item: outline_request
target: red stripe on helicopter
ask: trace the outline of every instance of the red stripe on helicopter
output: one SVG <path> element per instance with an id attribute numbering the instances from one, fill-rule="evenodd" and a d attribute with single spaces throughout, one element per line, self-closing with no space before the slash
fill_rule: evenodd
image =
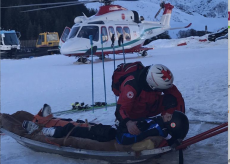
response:
<path id="1" fill-rule="evenodd" d="M 172 13 L 172 9 L 175 7 L 173 6 L 169 3 L 168 3 L 164 5 L 165 9 L 163 15 L 166 14 L 171 14 Z"/>
<path id="2" fill-rule="evenodd" d="M 101 6 L 99 10 L 95 15 L 95 16 L 99 16 L 104 14 L 116 11 L 127 10 L 127 9 L 121 6 L 117 5 L 110 5 L 106 6 Z"/>

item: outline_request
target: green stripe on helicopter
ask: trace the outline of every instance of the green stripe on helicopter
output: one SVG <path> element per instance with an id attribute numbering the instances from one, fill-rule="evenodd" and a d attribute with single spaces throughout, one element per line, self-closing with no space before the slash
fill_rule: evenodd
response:
<path id="1" fill-rule="evenodd" d="M 162 27 L 154 27 L 152 28 L 151 28 L 144 30 L 140 36 L 140 37 L 139 37 L 136 39 L 129 42 L 123 44 L 123 46 L 127 46 L 134 43 L 139 41 L 139 39 L 140 41 L 142 36 L 144 36 L 144 33 L 151 30 L 160 28 Z M 112 49 L 112 47 L 103 47 L 103 51 L 104 50 Z M 80 51 L 84 51 L 84 52 L 88 50 L 89 49 L 85 49 L 83 50 L 77 50 Z M 119 48 L 119 46 L 114 46 L 114 48 Z M 98 48 L 97 50 L 102 50 L 102 48 Z"/>

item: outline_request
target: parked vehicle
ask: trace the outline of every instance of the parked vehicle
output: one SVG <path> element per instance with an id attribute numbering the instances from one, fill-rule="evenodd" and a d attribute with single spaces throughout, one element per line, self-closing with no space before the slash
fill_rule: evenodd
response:
<path id="1" fill-rule="evenodd" d="M 57 32 L 43 32 L 45 33 L 40 33 L 36 43 L 36 48 L 45 49 L 47 49 L 48 54 L 60 53 L 59 52 L 59 48 L 58 50 L 59 42 L 59 36 Z"/>
<path id="2" fill-rule="evenodd" d="M 21 35 L 19 34 L 21 33 L 14 31 L 16 30 L 11 30 L 5 31 L 7 30 L 1 30 L 0 33 L 0 43 L 1 57 L 2 55 L 6 55 L 10 57 L 11 57 L 17 53 L 17 50 L 20 50 L 20 43 L 19 39 Z"/>
<path id="3" fill-rule="evenodd" d="M 0 34 L 0 38 L 1 42 L 0 45 L 1 55 L 1 59 L 10 58 L 18 58 L 16 59 L 23 58 L 27 58 L 31 57 L 48 55 L 55 54 L 59 54 L 60 52 L 58 48 L 59 42 L 59 36 L 57 32 L 48 32 L 40 33 L 37 40 L 33 40 L 21 41 L 21 43 L 19 39 L 21 35 L 19 32 L 15 32 L 15 30 L 11 30 L 9 31 L 1 31 Z"/>
<path id="4" fill-rule="evenodd" d="M 212 34 L 208 35 L 208 40 L 210 41 L 214 41 L 214 42 L 220 39 L 228 38 L 228 28 L 226 27 L 227 28 L 223 28 L 215 33 L 210 33 Z"/>

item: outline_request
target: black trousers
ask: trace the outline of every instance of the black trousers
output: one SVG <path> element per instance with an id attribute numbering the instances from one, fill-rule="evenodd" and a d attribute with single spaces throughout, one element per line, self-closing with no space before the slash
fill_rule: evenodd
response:
<path id="1" fill-rule="evenodd" d="M 56 129 L 53 137 L 57 138 L 61 138 L 67 135 L 74 127 L 76 128 L 71 132 L 70 136 L 71 136 L 90 139 L 99 141 L 100 142 L 106 142 L 112 140 L 114 140 L 116 135 L 116 129 L 113 128 L 109 125 L 104 125 L 100 124 L 92 126 L 91 125 L 90 131 L 88 127 L 76 127 L 71 123 L 69 123 L 66 125 L 62 127 L 60 126 L 53 127 Z"/>

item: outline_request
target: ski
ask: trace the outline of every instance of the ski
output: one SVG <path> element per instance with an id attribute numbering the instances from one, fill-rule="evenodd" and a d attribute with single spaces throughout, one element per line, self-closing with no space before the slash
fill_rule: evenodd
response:
<path id="1" fill-rule="evenodd" d="M 93 109 L 93 107 L 91 106 L 85 109 L 73 109 L 61 111 L 56 112 L 52 113 L 57 116 L 59 116 L 65 114 L 77 113 L 82 112 L 89 111 Z M 100 109 L 105 108 L 105 105 L 99 106 L 94 105 L 94 109 Z M 109 103 L 108 102 L 107 107 L 112 107 L 116 106 L 116 103 Z"/>

